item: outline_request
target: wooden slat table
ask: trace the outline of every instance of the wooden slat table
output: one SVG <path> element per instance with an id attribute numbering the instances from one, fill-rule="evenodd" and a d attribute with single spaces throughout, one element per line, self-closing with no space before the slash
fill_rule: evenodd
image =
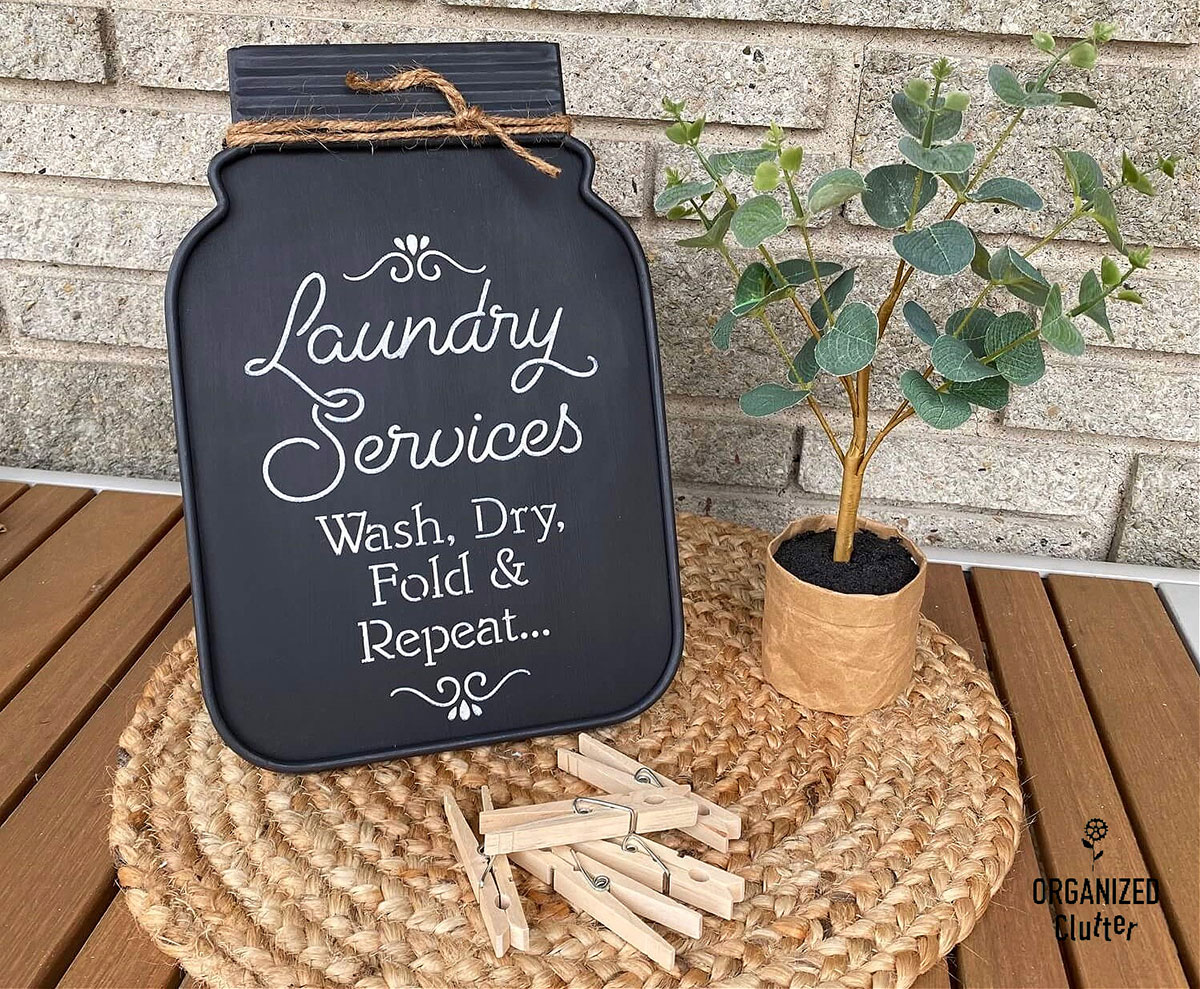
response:
<path id="1" fill-rule="evenodd" d="M 932 565 L 924 610 L 988 669 L 1014 718 L 1031 825 L 1004 887 L 967 940 L 917 983 L 924 987 L 1174 987 L 1200 983 L 1200 678 L 1154 588 L 1147 583 L 992 569 Z M 175 989 L 183 974 L 137 930 L 117 893 L 107 842 L 108 788 L 119 733 L 153 667 L 191 624 L 184 531 L 178 497 L 0 481 L 0 762 L 0 985 Z M 1035 889 L 1104 878 L 1137 880 L 1142 891 L 1148 876 L 1157 884 L 1156 902 L 1134 905 L 1037 903 Z M 1108 824 L 1098 860 L 1083 844 L 1084 825 L 1095 817 Z M 1110 918 L 1108 937 L 1080 938 L 1098 915 Z"/>

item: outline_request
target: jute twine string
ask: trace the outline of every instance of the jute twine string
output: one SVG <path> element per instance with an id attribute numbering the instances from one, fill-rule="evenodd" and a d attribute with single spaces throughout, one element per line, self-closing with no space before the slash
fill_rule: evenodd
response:
<path id="1" fill-rule="evenodd" d="M 443 75 L 424 67 L 417 67 L 373 80 L 355 71 L 346 75 L 346 87 L 357 92 L 394 93 L 413 88 L 430 88 L 442 93 L 452 113 L 370 120 L 321 118 L 270 118 L 238 121 L 226 128 L 225 143 L 226 147 L 402 141 L 456 137 L 475 141 L 492 136 L 511 152 L 543 174 L 557 178 L 561 169 L 530 151 L 514 139 L 518 135 L 569 134 L 572 130 L 571 118 L 564 114 L 524 117 L 489 114 L 477 106 L 468 104 L 460 91 Z"/>
<path id="2" fill-rule="evenodd" d="M 139 923 L 200 982 L 210 986 L 487 987 L 518 989 L 673 987 L 906 987 L 971 930 L 1010 867 L 1023 823 L 1011 726 L 985 675 L 936 625 L 922 621 L 911 688 L 892 705 L 857 719 L 811 712 L 780 696 L 763 680 L 757 664 L 765 534 L 711 519 L 679 517 L 687 644 L 678 675 L 664 698 L 635 720 L 597 733 L 610 744 L 741 814 L 745 831 L 726 857 L 673 832 L 664 841 L 743 875 L 752 893 L 728 921 L 709 916 L 696 941 L 668 934 L 678 950 L 677 970 L 667 973 L 519 870 L 517 879 L 531 927 L 532 952 L 492 957 L 469 882 L 457 862 L 439 802 L 449 788 L 470 818 L 478 811 L 478 788 L 487 783 L 500 807 L 591 793 L 590 788 L 557 770 L 555 748 L 576 742 L 566 735 L 300 776 L 279 775 L 250 766 L 222 744 L 202 705 L 193 636 L 179 642 L 154 675 L 120 744 L 110 837 L 126 902 Z"/>

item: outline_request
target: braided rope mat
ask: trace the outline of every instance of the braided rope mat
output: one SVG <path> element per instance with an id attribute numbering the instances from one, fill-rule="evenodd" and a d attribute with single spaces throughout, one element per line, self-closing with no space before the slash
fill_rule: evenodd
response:
<path id="1" fill-rule="evenodd" d="M 678 523 L 687 628 L 686 654 L 669 693 L 638 719 L 597 733 L 609 743 L 743 815 L 744 832 L 726 857 L 673 832 L 663 840 L 744 876 L 750 893 L 729 922 L 708 915 L 698 941 L 667 934 L 679 950 L 675 973 L 663 970 L 517 869 L 533 950 L 492 957 L 469 883 L 456 860 L 440 804 L 443 790 L 451 787 L 468 817 L 478 810 L 478 787 L 488 783 L 499 806 L 594 792 L 556 769 L 555 748 L 576 740 L 560 736 L 301 776 L 280 775 L 248 765 L 221 743 L 201 703 L 193 638 L 182 640 L 154 675 L 120 744 L 110 836 L 127 905 L 141 926 L 196 979 L 209 986 L 497 987 L 507 989 L 668 986 L 907 986 L 970 932 L 1012 863 L 1023 818 L 1010 723 L 985 676 L 953 641 L 923 619 L 911 687 L 896 703 L 858 719 L 810 712 L 772 691 L 757 668 L 765 533 L 705 518 L 681 516 Z"/>

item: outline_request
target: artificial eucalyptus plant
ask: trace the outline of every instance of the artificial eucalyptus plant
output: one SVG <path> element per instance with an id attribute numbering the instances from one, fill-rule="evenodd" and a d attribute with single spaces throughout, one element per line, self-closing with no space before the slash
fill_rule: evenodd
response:
<path id="1" fill-rule="evenodd" d="M 1097 160 L 1082 150 L 1056 149 L 1074 197 L 1073 208 L 1030 247 L 988 249 L 970 227 L 972 206 L 984 203 L 1032 211 L 1042 210 L 1043 196 L 1021 179 L 986 174 L 1024 116 L 1045 107 L 1096 107 L 1085 93 L 1051 90 L 1050 83 L 1062 62 L 1087 70 L 1096 63 L 1097 50 L 1114 36 L 1114 26 L 1100 23 L 1088 38 L 1061 46 L 1046 32 L 1035 33 L 1032 44 L 1048 57 L 1042 71 L 1024 81 L 1002 64 L 989 67 L 989 87 L 1012 114 L 990 148 L 981 152 L 974 143 L 957 140 L 969 102 L 968 93 L 948 90 L 956 68 L 944 57 L 930 65 L 930 79 L 915 77 L 892 97 L 891 106 L 904 133 L 897 145 L 903 161 L 874 168 L 865 175 L 840 167 L 802 184 L 803 148 L 786 143 L 782 128 L 772 124 L 760 149 L 709 154 L 700 148 L 705 119 L 685 119 L 685 104 L 665 98 L 663 106 L 672 120 L 665 136 L 691 151 L 703 174 L 690 180 L 670 168 L 655 207 L 672 218 L 698 218 L 705 230 L 679 244 L 719 252 L 736 285 L 732 304 L 711 329 L 713 345 L 725 351 L 743 320 L 764 330 L 782 359 L 781 380 L 760 384 L 740 398 L 741 409 L 752 417 L 769 415 L 807 401 L 843 466 L 834 559 L 843 563 L 851 558 L 864 472 L 885 436 L 914 414 L 938 429 L 963 425 L 975 406 L 997 411 L 1008 403 L 1011 387 L 1033 385 L 1045 372 L 1041 340 L 1073 357 L 1084 352 L 1084 340 L 1073 319 L 1091 318 L 1112 338 L 1107 309 L 1109 297 L 1140 305 L 1141 297 L 1125 282 L 1148 264 L 1151 248 L 1128 246 L 1119 230 L 1117 200 L 1128 194 L 1155 195 L 1149 172 L 1174 177 L 1175 159 L 1164 156 L 1144 172 L 1123 152 L 1117 179 L 1110 180 Z M 891 243 L 899 258 L 890 291 L 876 307 L 853 298 L 855 269 L 816 257 L 810 238 L 811 220 L 858 197 L 873 223 L 897 231 Z M 930 349 L 927 364 L 899 375 L 903 400 L 883 426 L 870 435 L 871 375 L 877 348 L 898 306 L 910 331 Z M 1097 223 L 1121 261 L 1108 254 L 1071 289 L 1050 282 L 1030 259 L 1079 220 Z M 916 270 L 945 278 L 960 275 L 978 279 L 978 291 L 969 307 L 937 318 L 916 299 L 902 300 Z M 853 418 L 850 437 L 839 440 L 812 388 L 822 372 L 839 378 Z M 808 331 L 801 347 L 788 346 L 771 314 L 775 306 L 794 307 Z M 799 230 L 806 254 L 799 259 L 779 259 L 767 241 L 791 228 Z M 741 202 L 725 181 L 733 173 L 752 176 L 756 195 Z M 943 215 L 932 221 L 922 215 L 944 182 L 953 198 Z M 729 248 L 728 235 L 758 258 L 743 265 Z"/>

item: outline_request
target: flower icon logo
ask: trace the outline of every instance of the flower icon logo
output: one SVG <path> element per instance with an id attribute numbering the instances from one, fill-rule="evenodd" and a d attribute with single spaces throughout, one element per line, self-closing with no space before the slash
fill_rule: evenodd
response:
<path id="1" fill-rule="evenodd" d="M 1103 855 L 1103 850 L 1097 850 L 1095 846 L 1104 840 L 1108 832 L 1108 825 L 1103 819 L 1093 818 L 1086 823 L 1084 830 L 1083 846 L 1092 852 L 1093 871 L 1095 862 Z"/>

